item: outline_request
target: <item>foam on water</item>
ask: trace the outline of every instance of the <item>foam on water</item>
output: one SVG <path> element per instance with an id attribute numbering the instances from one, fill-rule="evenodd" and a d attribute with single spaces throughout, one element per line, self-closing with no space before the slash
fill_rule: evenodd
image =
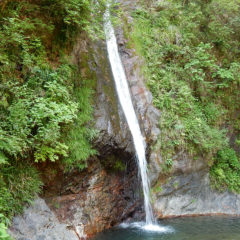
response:
<path id="1" fill-rule="evenodd" d="M 144 231 L 148 232 L 163 233 L 170 233 L 174 232 L 174 229 L 172 227 L 168 226 L 163 226 L 155 224 L 147 224 L 144 222 L 134 222 L 132 223 L 122 223 L 117 227 L 124 228 L 135 228 Z"/>
<path id="2" fill-rule="evenodd" d="M 167 232 L 173 232 L 173 229 L 169 228 L 171 227 L 165 226 L 167 227 L 158 225 L 154 224 L 156 225 L 150 224 L 147 225 L 144 225 L 142 228 L 143 230 L 151 232 L 162 232 L 160 233 Z"/>

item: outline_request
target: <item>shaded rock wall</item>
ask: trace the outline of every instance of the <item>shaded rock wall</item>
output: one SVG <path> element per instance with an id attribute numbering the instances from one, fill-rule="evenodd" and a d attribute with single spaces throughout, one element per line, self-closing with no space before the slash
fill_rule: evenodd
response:
<path id="1" fill-rule="evenodd" d="M 133 155 L 135 154 L 134 148 L 131 139 L 131 134 L 128 128 L 123 112 L 119 103 L 115 89 L 114 82 L 112 78 L 112 74 L 108 59 L 106 48 L 105 41 L 92 42 L 83 35 L 79 37 L 72 54 L 74 63 L 78 65 L 81 76 L 82 76 L 92 81 L 96 92 L 94 101 L 93 102 L 95 109 L 94 115 L 95 119 L 95 128 L 99 130 L 99 135 L 95 142 L 95 143 L 101 154 L 104 152 L 111 151 L 114 149 L 120 149 Z"/>
<path id="2" fill-rule="evenodd" d="M 117 224 L 130 219 L 141 219 L 143 216 L 142 201 L 140 192 L 137 186 L 140 185 L 134 158 L 124 154 L 120 156 L 111 155 L 108 160 L 108 164 L 102 162 L 103 160 L 96 157 L 89 160 L 88 165 L 88 169 L 80 172 L 76 170 L 70 173 L 64 173 L 59 166 L 54 165 L 43 170 L 45 183 L 43 195 L 34 201 L 33 206 L 26 208 L 23 215 L 14 218 L 10 233 L 17 240 L 54 240 L 71 240 L 88 238 L 96 234 Z M 113 163 L 121 161 L 122 165 L 117 165 Z M 50 177 L 51 172 L 57 173 Z"/>

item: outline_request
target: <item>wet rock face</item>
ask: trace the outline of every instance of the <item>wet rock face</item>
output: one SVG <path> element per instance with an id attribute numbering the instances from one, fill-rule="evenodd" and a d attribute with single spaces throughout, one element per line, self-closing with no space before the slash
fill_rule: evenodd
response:
<path id="1" fill-rule="evenodd" d="M 156 142 L 160 133 L 159 124 L 161 113 L 158 109 L 153 106 L 152 102 L 153 98 L 151 93 L 146 86 L 146 81 L 144 77 L 142 69 L 145 63 L 141 57 L 137 55 L 135 49 L 130 49 L 127 47 L 127 43 L 130 39 L 126 39 L 124 32 L 124 25 L 115 30 L 118 43 L 122 61 L 129 84 L 130 89 L 134 106 L 139 122 L 142 132 L 145 138 L 146 144 L 146 152 L 149 164 L 150 174 L 149 173 L 150 182 L 154 184 L 154 182 L 158 180 L 161 170 L 160 163 L 161 165 L 161 156 L 159 152 L 151 149 L 151 148 Z M 138 4 L 138 0 L 127 1 L 123 0 L 119 0 L 123 9 L 125 19 L 124 24 L 128 26 L 129 28 L 133 27 L 133 20 L 131 16 L 131 12 L 137 8 Z M 132 30 L 128 30 L 130 35 Z"/>
<path id="2" fill-rule="evenodd" d="M 137 186 L 141 186 L 138 178 L 136 161 L 135 160 L 135 151 L 132 143 L 132 139 L 125 118 L 118 101 L 105 47 L 105 43 L 100 41 L 92 43 L 87 39 L 82 38 L 77 43 L 73 52 L 74 60 L 78 65 L 82 76 L 85 74 L 87 78 L 95 82 L 95 87 L 96 91 L 94 104 L 95 106 L 95 128 L 99 130 L 99 135 L 94 144 L 99 154 L 94 158 L 88 160 L 88 168 L 84 171 L 80 172 L 76 171 L 67 175 L 62 173 L 52 180 L 51 185 L 46 182 L 44 197 L 51 208 L 55 213 L 59 220 L 79 232 L 84 232 L 88 237 L 113 226 L 129 218 L 134 218 L 135 214 L 141 215 L 142 207 L 142 200 Z"/>
<path id="3" fill-rule="evenodd" d="M 157 140 L 157 136 L 161 133 L 158 127 L 160 116 L 160 111 L 153 107 L 152 100 L 152 95 L 148 89 L 147 89 L 145 80 L 142 71 L 142 67 L 144 64 L 143 59 L 136 55 L 135 49 L 128 49 L 126 46 L 127 40 L 124 36 L 123 28 L 119 28 L 115 31 L 119 46 L 119 50 L 126 75 L 128 80 L 134 106 L 139 122 L 142 132 L 148 145 L 152 143 Z M 127 23 L 131 25 L 132 19 L 128 13 L 131 13 L 130 9 L 134 9 L 136 5 L 136 1 L 128 2 L 124 1 L 125 16 Z"/>
<path id="4" fill-rule="evenodd" d="M 101 153 L 101 155 L 105 155 L 112 151 L 122 149 L 122 151 L 130 154 L 135 156 L 135 151 L 133 146 L 131 134 L 128 127 L 124 114 L 119 103 L 110 67 L 106 51 L 104 42 L 99 42 L 93 46 L 94 52 L 94 60 L 96 64 L 95 70 L 97 75 L 97 85 L 96 90 L 97 98 L 95 104 L 95 118 L 96 122 L 95 126 L 100 132 L 98 139 L 95 141 L 95 145 Z"/>
<path id="5" fill-rule="evenodd" d="M 116 93 L 110 65 L 107 54 L 106 45 L 104 41 L 92 42 L 88 39 L 81 36 L 80 37 L 76 44 L 73 53 L 73 60 L 78 66 L 82 76 L 84 76 L 94 82 L 95 88 L 95 96 L 94 105 L 95 109 L 94 113 L 95 123 L 95 128 L 99 130 L 98 138 L 95 141 L 95 145 L 101 154 L 106 154 L 112 151 L 121 149 L 121 151 L 134 155 L 135 151 L 132 142 L 132 138 L 124 114 L 118 101 L 117 93 Z"/>
<path id="6" fill-rule="evenodd" d="M 113 151 L 112 155 L 104 155 L 108 158 L 106 159 L 96 157 L 89 160 L 87 169 L 83 171 L 74 171 L 70 173 L 64 173 L 59 166 L 48 166 L 42 171 L 45 173 L 44 180 L 44 190 L 42 196 L 35 201 L 32 207 L 27 208 L 22 216 L 15 217 L 11 228 L 11 235 L 18 240 L 38 240 L 43 239 L 50 240 L 68 240 L 83 239 L 91 237 L 97 233 L 109 228 L 124 221 L 140 219 L 144 217 L 142 206 L 142 199 L 139 179 L 138 177 L 135 159 L 130 155 L 116 155 Z M 55 172 L 55 174 L 49 177 L 49 172 Z"/>

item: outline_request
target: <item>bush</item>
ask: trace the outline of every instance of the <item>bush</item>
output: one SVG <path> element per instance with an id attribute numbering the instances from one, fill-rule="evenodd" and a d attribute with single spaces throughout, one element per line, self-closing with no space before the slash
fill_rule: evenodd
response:
<path id="1" fill-rule="evenodd" d="M 225 2 L 216 0 L 208 1 L 181 1 L 174 0 L 155 3 L 149 8 L 144 4 L 133 12 L 134 22 L 134 30 L 129 42 L 145 60 L 144 72 L 149 87 L 153 95 L 153 104 L 162 111 L 160 122 L 161 133 L 155 147 L 159 149 L 164 160 L 163 169 L 171 161 L 178 152 L 184 151 L 195 159 L 204 158 L 212 164 L 217 153 L 222 150 L 230 147 L 228 136 L 228 132 L 238 133 L 236 121 L 237 112 L 240 107 L 239 98 L 239 87 L 240 63 L 238 57 L 240 53 L 239 42 L 240 37 L 236 28 L 240 24 L 238 13 L 240 2 L 233 0 Z"/>
<path id="2" fill-rule="evenodd" d="M 81 112 L 87 112 L 84 107 L 90 108 L 89 103 L 79 107 L 79 98 L 74 98 L 75 72 L 75 68 L 65 63 L 66 47 L 71 45 L 74 32 L 84 31 L 92 21 L 91 15 L 96 9 L 96 17 L 102 10 L 101 4 L 97 7 L 91 1 L 57 0 L 31 1 L 27 0 L 21 1 L 11 1 L 5 0 L 0 3 L 0 10 L 2 14 L 0 18 L 0 37 L 4 40 L 0 42 L 0 81 L 1 85 L 0 96 L 0 163 L 6 163 L 12 157 L 16 158 L 33 157 L 35 162 L 49 161 L 55 161 L 60 158 L 67 157 L 72 147 L 71 141 L 65 142 L 62 139 L 64 128 L 75 128 L 74 122 L 78 116 L 81 126 L 79 130 L 84 146 L 81 146 L 82 155 L 81 162 L 93 153 L 90 142 L 93 131 L 85 126 L 87 122 Z M 55 45 L 58 50 L 57 56 L 51 46 Z M 88 112 L 89 119 L 92 112 Z M 58 40 L 62 44 L 57 44 Z M 54 58 L 54 62 L 50 61 Z"/>
<path id="3" fill-rule="evenodd" d="M 69 155 L 64 158 L 63 161 L 68 171 L 76 167 L 81 170 L 87 166 L 86 159 L 93 155 L 97 153 L 95 149 L 93 149 L 90 143 L 97 135 L 97 131 L 91 127 L 91 125 L 93 118 L 93 108 L 91 104 L 89 104 L 93 95 L 93 91 L 89 87 L 85 86 L 83 87 L 75 89 L 75 98 L 79 105 L 79 111 L 77 115 L 77 118 L 73 124 L 69 128 L 65 129 L 66 134 L 65 139 L 65 143 L 68 147 Z"/>
<path id="4" fill-rule="evenodd" d="M 6 225 L 2 222 L 0 222 L 0 239 L 3 240 L 12 240 L 12 239 L 7 232 L 7 229 Z M 0 217 L 1 219 L 1 214 Z"/>
<path id="5" fill-rule="evenodd" d="M 41 191 L 42 183 L 38 173 L 36 169 L 32 166 L 27 163 L 19 163 L 15 162 L 9 165 L 2 166 L 0 174 L 0 215 L 5 217 L 4 223 L 6 224 L 10 223 L 8 221 L 16 214 L 21 213 L 25 204 L 30 204 L 38 192 L 39 193 Z"/>
<path id="6" fill-rule="evenodd" d="M 240 193 L 240 163 L 235 151 L 233 149 L 229 148 L 225 148 L 217 153 L 217 155 L 214 164 L 211 168 L 210 173 L 213 185 L 215 187 L 219 190 L 222 191 L 226 190 L 227 188 L 231 191 L 238 193 Z"/>
<path id="7" fill-rule="evenodd" d="M 9 136 L 9 138 L 2 138 L 0 148 L 4 154 L 13 155 L 27 155 L 29 152 L 34 151 L 35 162 L 50 160 L 51 161 L 56 161 L 61 155 L 66 156 L 68 147 L 59 141 L 61 137 L 61 126 L 72 123 L 76 117 L 78 107 L 77 103 L 72 100 L 68 87 L 66 85 L 66 79 L 68 79 L 71 72 L 61 70 L 66 66 L 62 65 L 59 69 L 55 70 L 47 68 L 36 68 L 29 74 L 25 84 L 13 86 L 10 91 L 11 95 L 11 104 L 7 109 L 8 115 L 2 115 L 0 127 L 2 132 Z"/>
<path id="8" fill-rule="evenodd" d="M 90 103 L 92 87 L 80 89 L 76 95 L 76 81 L 81 81 L 81 75 L 76 80 L 76 67 L 66 63 L 67 56 L 72 50 L 73 43 L 77 34 L 84 31 L 93 37 L 98 36 L 102 15 L 104 8 L 101 0 L 97 6 L 94 1 L 74 0 L 1 0 L 0 5 L 0 129 L 0 213 L 5 219 L 11 219 L 14 214 L 21 212 L 25 203 L 30 203 L 33 198 L 41 189 L 41 182 L 33 163 L 62 160 L 70 169 L 77 166 L 81 168 L 86 166 L 85 160 L 96 152 L 91 145 L 91 141 L 95 133 L 88 121 L 93 117 Z M 0 239 L 8 238 L 5 233 L 5 227 L 8 223 L 4 221 L 0 226 Z"/>

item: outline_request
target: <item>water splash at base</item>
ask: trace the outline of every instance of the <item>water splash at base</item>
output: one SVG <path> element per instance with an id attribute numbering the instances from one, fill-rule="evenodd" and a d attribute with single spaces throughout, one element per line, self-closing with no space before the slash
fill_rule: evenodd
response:
<path id="1" fill-rule="evenodd" d="M 154 224 L 147 224 L 144 222 L 135 222 L 131 223 L 122 223 L 119 225 L 117 226 L 120 228 L 134 228 L 139 229 L 143 231 L 159 233 L 170 233 L 174 232 L 174 230 L 173 228 L 169 226 L 165 226 Z"/>

